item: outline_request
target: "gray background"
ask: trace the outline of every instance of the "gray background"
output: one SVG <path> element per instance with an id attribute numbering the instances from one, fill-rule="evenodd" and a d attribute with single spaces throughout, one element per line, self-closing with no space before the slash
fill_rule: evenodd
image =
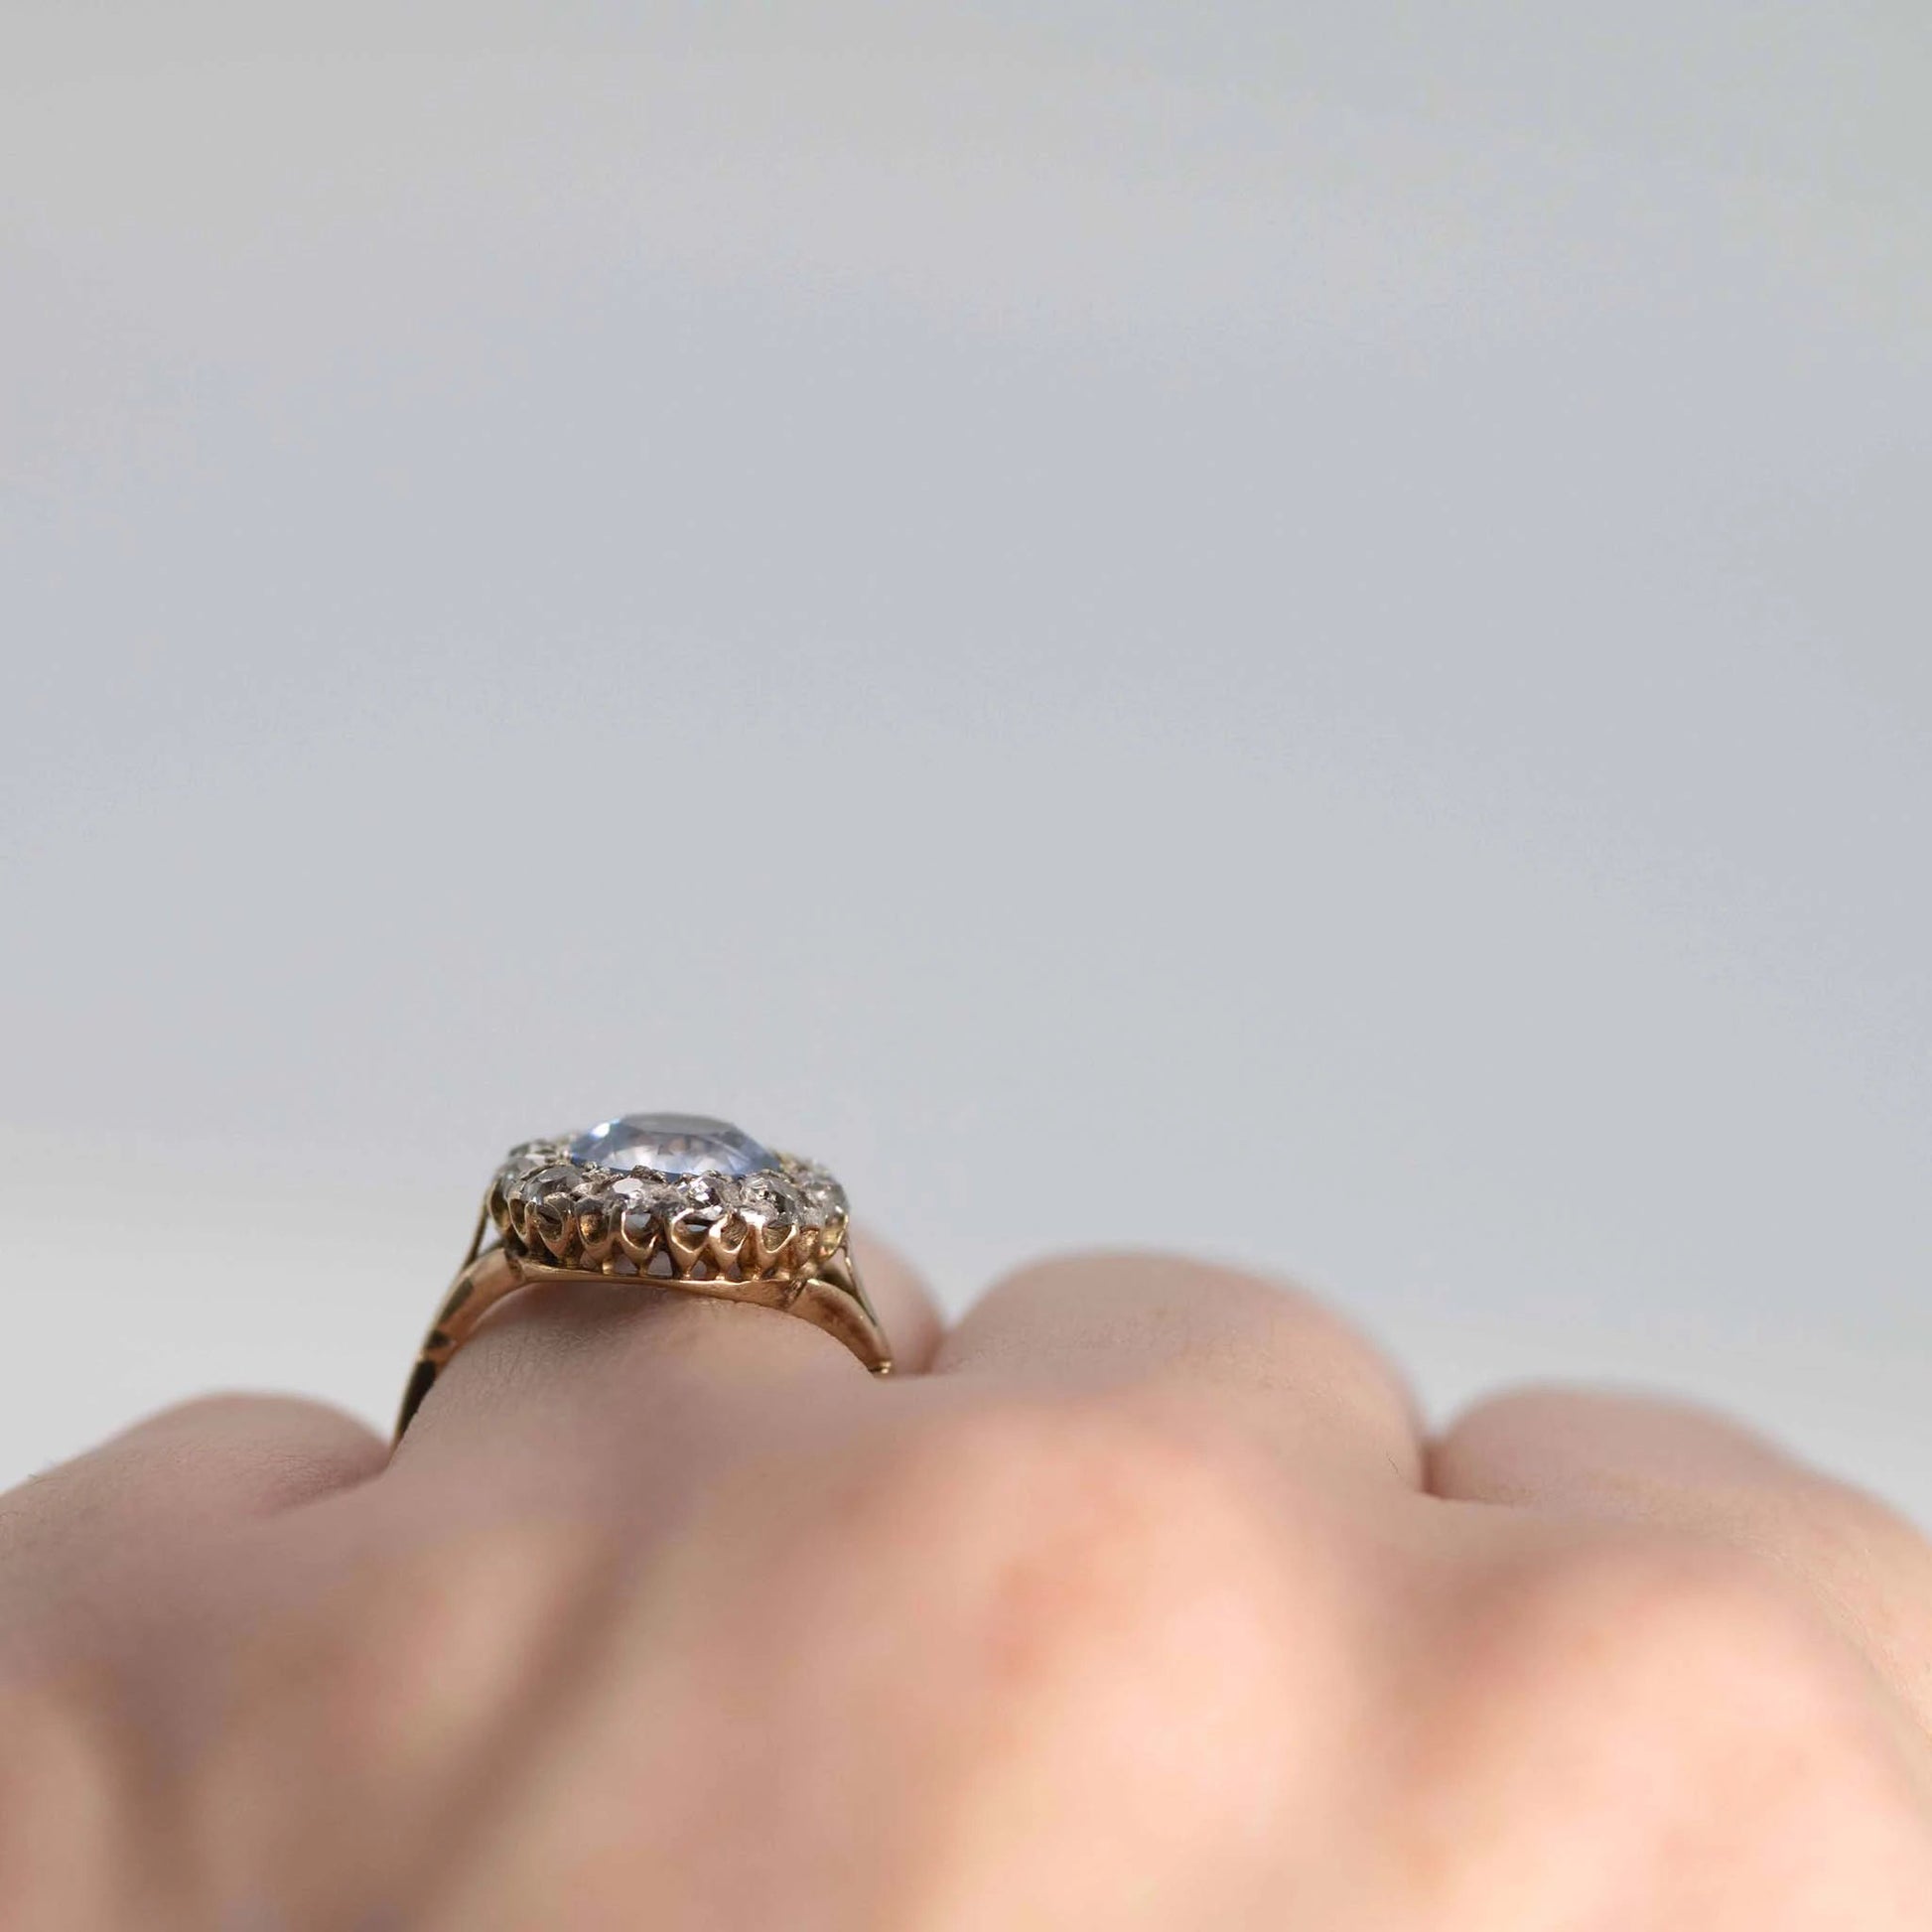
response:
<path id="1" fill-rule="evenodd" d="M 1343 1300 L 1410 1364 L 1434 1411 L 1525 1374 L 1640 1379 L 1737 1406 L 1921 1511 L 1932 1510 L 1932 1016 L 1925 854 L 1932 807 L 1926 526 L 1932 506 L 1932 18 L 1921 5 L 1021 5 L 114 7 L 10 1 L 0 26 L 0 597 L 7 727 L 0 775 L 0 1197 L 6 1230 L 0 1475 L 15 1476 L 164 1399 L 230 1382 L 309 1388 L 382 1419 L 502 1146 L 629 1104 L 716 1110 L 828 1160 L 956 1304 L 1031 1249 L 1110 1238 L 1180 1245 L 1290 1270 Z"/>

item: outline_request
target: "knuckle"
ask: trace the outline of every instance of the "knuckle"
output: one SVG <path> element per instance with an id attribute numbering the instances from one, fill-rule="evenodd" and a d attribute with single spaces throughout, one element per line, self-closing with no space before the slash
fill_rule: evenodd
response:
<path id="1" fill-rule="evenodd" d="M 516 1712 L 553 1697 L 571 1633 L 586 1585 L 581 1530 L 528 1522 L 493 1523 L 438 1538 L 364 1546 L 339 1567 L 307 1568 L 293 1592 L 275 1592 L 219 1631 L 213 1654 L 197 1661 L 218 1687 L 218 1724 L 200 1717 L 193 1768 L 171 1800 L 180 1823 L 177 1865 L 199 1896 L 302 1898 L 305 1923 L 361 1923 L 348 1898 L 384 1895 L 407 1880 L 422 1837 L 446 1817 L 447 1794 L 483 1761 Z M 602 1569 L 612 1561 L 602 1538 L 585 1544 Z"/>
<path id="2" fill-rule="evenodd" d="M 376 1471 L 383 1459 L 382 1448 L 364 1424 L 327 1404 L 296 1397 L 219 1392 L 195 1398 L 149 1417 L 109 1449 L 130 1450 L 128 1480 L 140 1488 L 151 1482 L 180 1494 L 185 1483 L 200 1501 L 273 1507 L 355 1482 Z"/>
<path id="3" fill-rule="evenodd" d="M 1902 1896 L 1921 1886 L 1929 1864 L 1923 1790 L 1893 1717 L 1849 1652 L 1775 1572 L 1742 1553 L 1661 1533 L 1624 1532 L 1519 1554 L 1467 1602 L 1456 1651 L 1443 1657 L 1433 1788 L 1470 1846 L 1502 1816 L 1549 1847 L 1607 1870 L 1622 1865 L 1659 1874 L 1658 1883 L 1721 1870 L 1741 1896 L 1801 1883 L 1808 1899 L 1841 1892 L 1849 1873 L 1878 1874 Z M 1879 1912 L 1872 1924 L 1917 1922 Z M 1803 1907 L 1790 1922 L 1815 1922 Z"/>
<path id="4" fill-rule="evenodd" d="M 201 1397 L 164 1410 L 76 1458 L 41 1473 L 0 1499 L 0 1546 L 12 1558 L 88 1541 L 103 1553 L 155 1548 L 186 1528 L 274 1512 L 363 1480 L 381 1466 L 382 1449 L 363 1424 L 325 1405 L 294 1398 L 222 1394 Z"/>
<path id="5" fill-rule="evenodd" d="M 849 1525 L 862 1538 L 880 1536 L 888 1552 L 902 1548 L 897 1532 L 910 1517 L 959 1560 L 969 1563 L 1039 1561 L 1076 1571 L 1164 1572 L 1247 1508 L 1241 1470 L 1224 1446 L 1147 1416 L 1094 1403 L 1011 1403 L 932 1420 L 897 1445 L 892 1460 L 856 1497 Z"/>
<path id="6" fill-rule="evenodd" d="M 1116 1398 L 1028 1396 L 973 1400 L 897 1422 L 873 1436 L 871 1458 L 804 1489 L 767 1487 L 757 1517 L 716 1524 L 724 1543 L 759 1548 L 750 1599 L 782 1606 L 787 1632 L 809 1633 L 764 1652 L 760 1708 L 806 1712 L 798 1734 L 825 1751 L 825 1713 L 865 1708 L 885 1735 L 888 1760 L 919 1769 L 890 1795 L 924 1816 L 1026 1790 L 1047 1808 L 1102 1790 L 1112 1816 L 1160 1832 L 1188 1817 L 1209 1843 L 1272 1832 L 1278 1795 L 1306 1763 L 1343 1750 L 1358 1700 L 1356 1667 L 1371 1639 L 1348 1530 L 1299 1507 L 1265 1457 L 1219 1419 Z M 746 1624 L 705 1627 L 685 1681 L 742 1688 Z M 1310 1740 L 1305 1760 L 1288 1749 L 1289 1737 Z"/>
<path id="7" fill-rule="evenodd" d="M 108 1719 L 114 1704 L 94 1685 L 58 1685 L 42 1682 L 31 1689 L 13 1684 L 0 1689 L 0 1922 L 11 1926 L 115 1923 L 128 1839 L 125 1813 L 139 1781 L 138 1751 Z"/>
<path id="8" fill-rule="evenodd" d="M 890 1458 L 835 1489 L 812 1537 L 813 1587 L 856 1599 L 846 1608 L 869 1631 L 914 1631 L 922 1654 L 983 1697 L 1062 1697 L 1074 1687 L 1190 1685 L 1195 1696 L 1217 1672 L 1240 1673 L 1250 1699 L 1265 1704 L 1283 1658 L 1309 1653 L 1284 1639 L 1283 1622 L 1291 1613 L 1289 1534 L 1271 1518 L 1245 1449 L 1193 1421 L 1095 1401 L 1008 1402 L 928 1419 L 894 1442 Z"/>
<path id="9" fill-rule="evenodd" d="M 336 1419 L 338 1413 L 325 1405 L 297 1397 L 233 1390 L 217 1390 L 171 1403 L 133 1426 L 134 1435 L 245 1436 L 272 1433 L 287 1417 Z"/>
<path id="10" fill-rule="evenodd" d="M 237 1728 L 245 1760 L 263 1746 L 376 1767 L 408 1753 L 425 1737 L 456 1736 L 490 1722 L 541 1664 L 553 1633 L 613 1559 L 590 1533 L 565 1525 L 503 1521 L 396 1551 L 375 1551 L 253 1635 L 237 1658 L 239 1702 L 256 1720 Z"/>
<path id="11" fill-rule="evenodd" d="M 1928 1849 L 1923 1788 L 1896 1720 L 1856 1656 L 1771 1568 L 1740 1551 L 1648 1532 L 1524 1557 L 1472 1605 L 1477 1656 L 1461 1655 L 1444 1693 L 1460 1802 L 1486 1817 L 1500 1804 L 1555 1842 L 1651 1862 L 1667 1849 L 1673 1861 L 1746 1872 L 1926 1871 Z"/>
<path id="12" fill-rule="evenodd" d="M 1850 1484 L 1808 1471 L 1790 1481 L 1725 1500 L 1713 1531 L 1747 1547 L 1777 1552 L 1784 1568 L 1804 1581 L 1820 1611 L 1856 1650 L 1863 1653 L 1923 1725 L 1932 1720 L 1932 1672 L 1925 1642 L 1924 1604 L 1932 1598 L 1932 1544 L 1917 1526 L 1877 1498 Z"/>
<path id="13" fill-rule="evenodd" d="M 367 1441 L 369 1430 L 345 1412 L 323 1402 L 299 1396 L 233 1391 L 214 1391 L 172 1404 L 137 1424 L 131 1433 L 214 1441 L 275 1441 L 289 1438 L 344 1443 Z"/>
<path id="14" fill-rule="evenodd" d="M 1759 1753 L 1782 1742 L 1813 1756 L 1838 1748 L 1867 1730 L 1871 1700 L 1849 1649 L 1770 1565 L 1740 1550 L 1663 1535 L 1607 1540 L 1537 1560 L 1494 1602 L 1484 1687 L 1535 1725 L 1557 1729 L 1593 1747 L 1653 1746 L 1660 1740 L 1732 1767 L 1745 1740 Z"/>
<path id="15" fill-rule="evenodd" d="M 1932 1581 L 1932 1545 L 1918 1527 L 1874 1495 L 1835 1478 L 1810 1473 L 1777 1493 L 1767 1530 L 1824 1579 L 1892 1577 Z"/>

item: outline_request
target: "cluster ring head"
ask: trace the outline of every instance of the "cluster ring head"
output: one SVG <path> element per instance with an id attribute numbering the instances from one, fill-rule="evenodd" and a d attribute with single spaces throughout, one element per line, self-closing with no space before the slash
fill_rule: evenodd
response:
<path id="1" fill-rule="evenodd" d="M 525 1142 L 511 1151 L 492 1179 L 485 1211 L 506 1251 L 542 1265 L 621 1279 L 794 1283 L 806 1282 L 845 1248 L 849 1225 L 849 1202 L 837 1178 L 815 1163 L 785 1154 L 772 1155 L 772 1164 L 743 1174 L 712 1172 L 673 1173 L 642 1167 L 619 1169 L 572 1157 L 570 1137 Z"/>

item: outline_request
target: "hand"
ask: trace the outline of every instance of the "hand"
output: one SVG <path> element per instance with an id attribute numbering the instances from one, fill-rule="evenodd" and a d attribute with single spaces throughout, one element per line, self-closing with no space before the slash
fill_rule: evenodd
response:
<path id="1" fill-rule="evenodd" d="M 1923 1928 L 1932 1917 L 1932 1549 L 1903 1521 L 1719 1419 L 1658 1402 L 1546 1392 L 1491 1402 L 1428 1446 L 1390 1367 L 1321 1307 L 1238 1274 L 1142 1254 L 1051 1262 L 1006 1282 L 944 1337 L 904 1268 L 874 1249 L 868 1277 L 910 1374 L 880 1385 L 809 1324 L 755 1310 L 600 1286 L 531 1291 L 491 1319 L 438 1385 L 393 1461 L 357 1424 L 305 1403 L 228 1398 L 168 1413 L 0 1501 L 0 1927 L 13 1928 L 666 1928 L 668 1932 L 1025 1932 L 1025 1928 L 1346 1928 L 1346 1932 L 1702 1932 Z"/>

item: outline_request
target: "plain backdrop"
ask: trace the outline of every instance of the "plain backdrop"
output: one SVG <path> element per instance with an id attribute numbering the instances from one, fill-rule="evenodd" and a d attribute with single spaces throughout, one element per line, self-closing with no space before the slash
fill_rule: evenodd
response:
<path id="1" fill-rule="evenodd" d="M 0 19 L 0 1476 L 15 1478 L 163 1401 L 234 1383 L 313 1390 L 384 1421 L 501 1149 L 629 1106 L 711 1110 L 829 1163 L 954 1304 L 1040 1247 L 1150 1241 L 1288 1271 L 1339 1300 L 1406 1361 L 1434 1415 L 1516 1377 L 1640 1381 L 1734 1407 L 1920 1512 L 1932 1512 L 1932 12 L 1911 4 L 999 3 L 120 5 L 9 0 Z"/>

